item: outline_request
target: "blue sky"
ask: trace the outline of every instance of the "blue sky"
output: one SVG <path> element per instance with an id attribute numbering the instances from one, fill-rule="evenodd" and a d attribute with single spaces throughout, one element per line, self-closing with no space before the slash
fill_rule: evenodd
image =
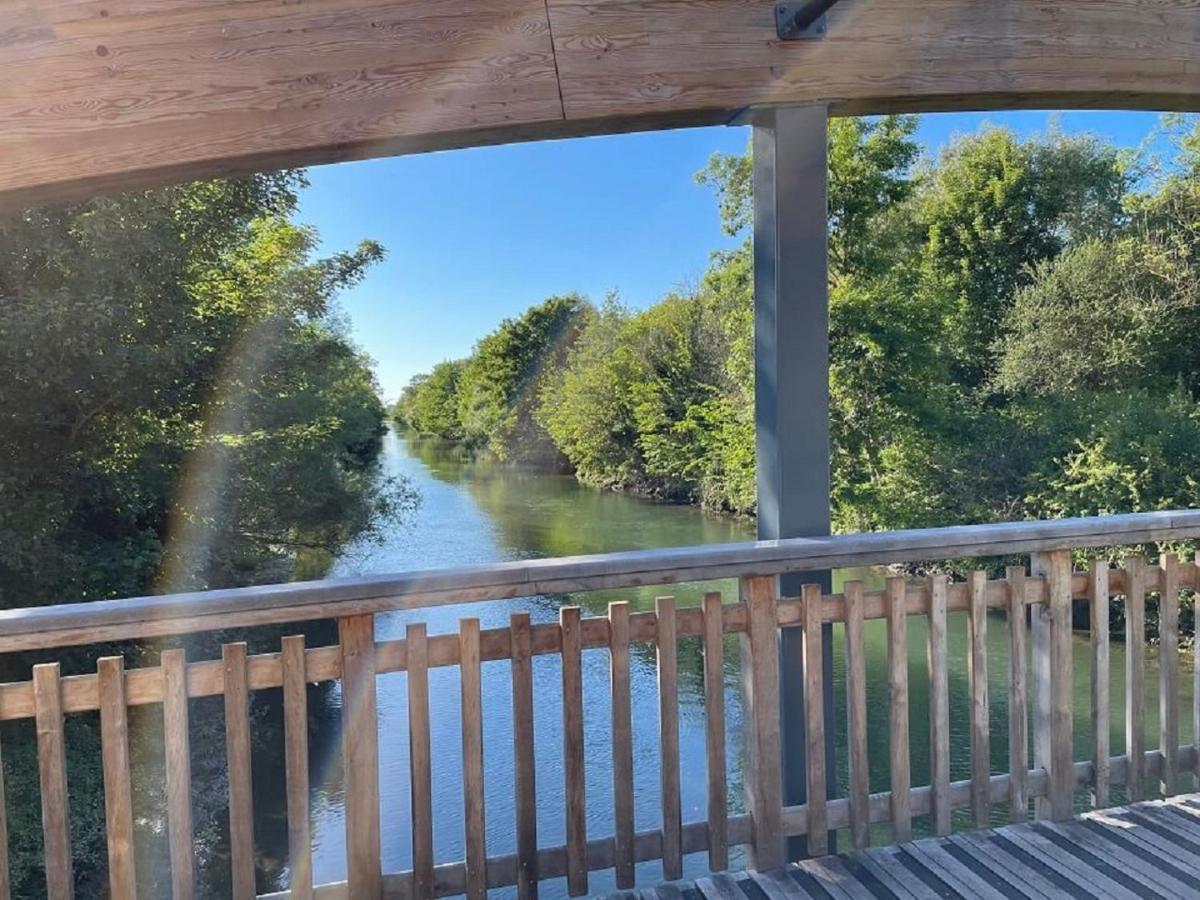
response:
<path id="1" fill-rule="evenodd" d="M 326 252 L 349 248 L 367 236 L 383 243 L 389 256 L 357 287 L 340 298 L 355 340 L 375 359 L 385 397 L 394 398 L 410 377 L 443 360 L 467 355 L 475 341 L 502 320 L 553 294 L 576 291 L 598 301 L 613 289 L 631 306 L 644 307 L 678 285 L 697 282 L 712 251 L 732 244 L 720 229 L 711 191 L 693 178 L 713 152 L 743 152 L 750 134 L 747 128 L 718 127 L 470 149 L 312 168 L 311 186 L 302 197 L 299 219 L 318 228 Z M 1024 135 L 1044 131 L 1052 114 L 1065 132 L 1094 132 L 1127 147 L 1138 146 L 1159 121 L 1156 113 L 1086 112 L 928 115 L 922 118 L 918 136 L 927 153 L 934 154 L 956 133 L 976 131 L 983 121 L 1006 125 Z"/>

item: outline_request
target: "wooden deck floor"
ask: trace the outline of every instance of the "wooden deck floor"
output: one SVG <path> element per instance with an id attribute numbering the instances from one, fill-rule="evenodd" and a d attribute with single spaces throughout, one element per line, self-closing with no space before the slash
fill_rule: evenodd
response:
<path id="1" fill-rule="evenodd" d="M 1067 898 L 1117 900 L 1200 898 L 1200 793 L 1086 814 L 1071 822 L 1019 824 L 988 831 L 959 833 L 947 838 L 928 838 L 901 845 L 812 860 L 767 873 L 733 873 L 613 895 L 623 899 L 659 897 L 668 900 L 765 900 L 912 900 L 928 898 L 963 898 L 967 900 L 1011 900 L 1015 898 Z"/>

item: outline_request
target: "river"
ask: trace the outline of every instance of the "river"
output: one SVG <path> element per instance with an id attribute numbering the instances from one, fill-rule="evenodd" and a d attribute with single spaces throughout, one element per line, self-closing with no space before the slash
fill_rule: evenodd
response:
<path id="1" fill-rule="evenodd" d="M 422 495 L 421 509 L 382 542 L 353 546 L 336 562 L 332 577 L 541 557 L 745 540 L 753 535 L 751 524 L 708 515 L 695 508 L 657 504 L 631 496 L 587 489 L 568 477 L 477 461 L 445 442 L 388 433 L 381 462 L 385 473 L 407 477 Z M 431 723 L 436 861 L 449 862 L 463 858 L 461 762 L 458 669 L 441 667 L 430 672 Z M 410 868 L 406 676 L 395 673 L 379 677 L 378 694 L 384 872 Z M 488 662 L 483 670 L 487 840 L 490 855 L 514 852 L 511 699 L 508 662 Z M 313 752 L 314 874 L 318 884 L 345 878 L 342 788 L 336 736 L 338 698 L 335 687 L 313 714 L 326 737 Z M 402 638 L 408 620 L 427 620 L 431 634 L 456 631 L 459 618 L 477 615 L 484 628 L 505 626 L 512 611 L 529 611 L 535 622 L 555 622 L 560 604 L 583 603 L 586 614 L 602 614 L 611 599 L 628 599 L 638 608 L 650 608 L 663 588 L 501 601 L 378 616 L 378 639 Z M 549 847 L 563 841 L 563 790 L 559 664 L 554 656 L 534 659 L 536 722 L 539 843 Z M 592 650 L 583 654 L 589 838 L 613 833 L 607 653 Z M 636 823 L 638 830 L 655 828 L 659 820 L 656 681 L 652 648 L 639 646 L 632 655 Z M 680 741 L 684 822 L 705 818 L 702 663 L 697 640 L 685 638 L 680 647 Z M 888 789 L 885 623 L 868 621 L 868 725 L 872 791 Z M 965 615 L 949 616 L 952 778 L 969 777 L 969 757 Z M 992 617 L 988 653 L 993 772 L 1007 767 L 1007 647 L 1005 618 Z M 924 622 L 915 618 L 908 627 L 914 784 L 929 767 Z M 740 702 L 736 640 L 728 639 L 726 678 L 730 808 L 741 811 Z M 1075 641 L 1075 759 L 1088 758 L 1090 744 L 1088 646 L 1083 636 Z M 839 780 L 846 785 L 843 640 L 835 631 L 835 683 Z M 1112 646 L 1113 753 L 1123 746 L 1124 648 Z M 1157 675 L 1152 652 L 1147 679 L 1148 747 L 1157 746 Z M 672 587 L 680 604 L 697 603 L 704 590 L 719 589 L 736 596 L 733 582 Z M 659 863 L 639 864 L 639 884 L 662 877 Z M 592 891 L 613 887 L 610 871 L 591 874 Z M 704 854 L 685 859 L 686 876 L 704 872 Z M 546 882 L 543 896 L 565 896 L 565 883 Z M 879 585 L 881 572 L 848 573 Z M 1190 678 L 1184 677 L 1183 708 L 1190 709 Z M 1183 741 L 1191 740 L 1191 716 L 1183 716 Z M 1007 820 L 1006 808 L 993 809 L 997 822 Z"/>

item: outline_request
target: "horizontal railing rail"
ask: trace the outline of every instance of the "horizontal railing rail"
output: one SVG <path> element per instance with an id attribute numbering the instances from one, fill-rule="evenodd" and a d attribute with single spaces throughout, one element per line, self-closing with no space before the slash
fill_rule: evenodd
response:
<path id="1" fill-rule="evenodd" d="M 420 571 L 393 575 L 225 589 L 4 610 L 0 611 L 0 652 L 153 637 L 235 627 L 296 622 L 496 599 L 694 582 L 751 574 L 774 575 L 925 560 L 1010 555 L 1042 550 L 1135 545 L 1200 538 L 1200 509 L 1041 521 L 1017 522 L 675 548 L 510 562 L 484 566 Z"/>
<path id="2" fill-rule="evenodd" d="M 254 900 L 257 886 L 251 709 L 258 691 L 281 688 L 287 831 L 286 888 L 274 898 L 484 897 L 489 889 L 515 886 L 519 897 L 535 897 L 540 883 L 562 877 L 572 897 L 595 888 L 592 872 L 611 869 L 616 887 L 632 887 L 638 862 L 659 861 L 663 878 L 679 878 L 687 854 L 705 853 L 708 869 L 726 869 L 742 846 L 751 865 L 768 868 L 785 862 L 785 838 L 804 835 L 813 854 L 826 852 L 829 831 L 845 829 L 854 848 L 881 838 L 908 841 L 925 826 L 934 834 L 949 834 L 961 809 L 976 828 L 995 820 L 997 804 L 1005 820 L 1070 817 L 1085 788 L 1097 809 L 1110 804 L 1114 786 L 1135 801 L 1154 788 L 1171 795 L 1200 777 L 1200 702 L 1193 709 L 1194 742 L 1181 742 L 1180 598 L 1200 588 L 1200 565 L 1164 552 L 1153 567 L 1131 552 L 1119 566 L 1100 559 L 1074 571 L 1073 551 L 1200 537 L 1200 513 L 1186 512 L 942 529 L 556 560 L 331 584 L 213 592 L 223 613 L 199 615 L 203 595 L 107 603 L 47 610 L 53 631 L 15 631 L 17 640 L 44 650 L 140 634 L 151 621 L 165 633 L 335 617 L 338 643 L 311 647 L 299 633 L 280 638 L 277 651 L 250 654 L 244 642 L 225 643 L 218 659 L 188 659 L 185 649 L 167 649 L 128 669 L 122 656 L 96 659 L 94 672 L 63 676 L 58 662 L 34 665 L 31 679 L 0 684 L 0 721 L 34 720 L 47 895 L 54 900 L 72 896 L 67 716 L 99 711 L 110 895 L 132 900 L 138 888 L 133 807 L 129 709 L 161 704 L 162 717 L 139 720 L 161 744 L 171 896 L 183 900 L 196 896 L 190 703 L 197 698 L 222 696 L 231 894 L 238 900 Z M 565 604 L 554 622 L 533 623 L 529 611 L 512 612 L 505 627 L 482 628 L 479 618 L 463 617 L 451 633 L 429 634 L 426 623 L 409 615 L 402 637 L 379 639 L 374 612 L 441 604 L 559 592 L 706 580 L 721 576 L 738 578 L 736 602 L 710 590 L 695 607 L 663 595 L 643 613 L 618 600 L 599 616 Z M 338 683 L 342 728 L 339 746 L 346 880 L 313 884 L 307 685 Z M 411 865 L 389 872 L 383 854 L 378 678 L 405 672 L 404 721 Z M 993 578 L 975 570 L 957 583 L 944 574 L 888 577 L 879 591 L 852 580 L 834 594 L 808 583 L 794 599 L 780 596 L 778 573 L 836 566 L 935 561 L 1024 554 L 1030 559 Z M 780 629 L 799 629 L 804 648 L 807 803 L 783 803 L 780 710 L 786 690 L 777 657 Z M 434 781 L 450 760 L 433 752 L 431 715 L 442 712 L 453 701 L 461 751 L 450 777 L 462 781 L 461 856 L 447 861 L 435 844 L 435 821 L 448 811 L 434 800 Z M 845 717 L 848 784 L 828 789 L 824 734 L 839 727 L 825 708 L 824 624 L 841 624 L 838 648 L 844 655 L 844 696 L 834 714 Z M 498 847 L 485 800 L 500 722 L 511 751 L 512 848 Z M 688 640 L 700 649 L 696 681 L 703 764 L 687 769 L 681 747 L 681 647 Z M 1109 606 L 1117 597 L 1124 617 L 1125 748 L 1113 755 Z M 657 825 L 635 829 L 635 757 L 645 767 L 644 729 L 654 725 Z M 552 772 L 561 796 L 562 834 L 540 831 L 547 771 L 539 771 L 548 713 L 562 747 Z M 1073 708 L 1073 609 L 1087 603 L 1090 701 L 1086 716 Z M 1157 747 L 1147 747 L 1146 609 L 1153 596 L 1159 631 Z M 507 660 L 505 709 L 485 708 L 483 663 Z M 652 669 L 655 710 L 652 724 L 635 718 L 633 673 Z M 959 699 L 970 748 L 951 756 L 951 696 Z M 927 769 L 910 746 L 916 708 L 929 717 Z M 612 789 L 598 811 L 588 770 L 602 758 Z M 688 819 L 680 788 L 703 784 L 702 818 Z M 886 664 L 867 667 L 867 622 L 880 620 L 874 646 L 886 648 Z M 549 655 L 557 659 L 554 684 L 534 680 L 534 658 Z M 456 667 L 457 692 L 434 692 L 430 673 Z M 1085 760 L 1072 753 L 1078 719 L 1094 732 Z M 1002 720 L 1009 740 L 1006 763 L 993 759 L 992 732 Z M 868 728 L 886 732 L 885 761 L 871 759 Z M 965 671 L 952 672 L 954 635 L 965 636 Z M 0 900 L 9 894 L 8 853 L 0 840 Z M 584 713 L 597 691 L 605 695 L 604 723 Z M 997 717 L 988 685 L 1003 685 L 1007 709 Z M 731 770 L 742 782 L 744 809 L 730 802 Z M 987 655 L 998 650 L 1008 661 L 999 682 Z M 872 791 L 870 772 L 886 768 L 888 790 Z M 728 666 L 740 673 L 740 701 L 729 696 Z M 0 837 L 9 815 L 0 780 Z M 923 644 L 923 665 L 914 665 L 913 641 Z M 607 677 L 584 683 L 602 660 Z M 10 621 L 28 630 L 30 621 L 21 610 Z"/>

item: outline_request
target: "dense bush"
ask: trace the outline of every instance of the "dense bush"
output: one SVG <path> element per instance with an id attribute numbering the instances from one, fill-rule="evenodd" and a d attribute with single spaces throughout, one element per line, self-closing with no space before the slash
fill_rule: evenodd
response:
<path id="1" fill-rule="evenodd" d="M 0 384 L 0 608 L 319 576 L 345 541 L 377 529 L 416 500 L 405 485 L 382 479 L 374 467 L 385 418 L 371 367 L 330 313 L 337 291 L 357 282 L 384 251 L 373 242 L 325 259 L 313 258 L 317 234 L 292 222 L 301 175 L 282 173 L 243 179 L 205 182 L 25 211 L 0 218 Z M 104 811 L 96 715 L 77 715 L 67 722 L 73 869 L 80 896 L 101 896 L 105 887 Z M 14 896 L 34 897 L 44 892 L 35 741 L 30 721 L 3 728 L 4 787 L 10 805 L 9 854 Z M 194 802 L 201 878 L 220 887 L 228 863 L 222 852 L 225 795 L 219 701 L 199 709 L 193 730 Z M 135 779 L 140 827 L 139 873 L 150 896 L 169 893 L 162 846 L 161 733 L 151 710 L 131 712 L 133 764 L 149 768 Z M 94 670 L 96 653 L 127 655 L 131 664 L 153 660 L 157 650 L 125 645 L 55 654 L 65 673 Z M 28 679 L 32 657 L 9 654 L 0 663 L 3 681 Z M 216 652 L 217 635 L 188 642 L 192 659 Z"/>

